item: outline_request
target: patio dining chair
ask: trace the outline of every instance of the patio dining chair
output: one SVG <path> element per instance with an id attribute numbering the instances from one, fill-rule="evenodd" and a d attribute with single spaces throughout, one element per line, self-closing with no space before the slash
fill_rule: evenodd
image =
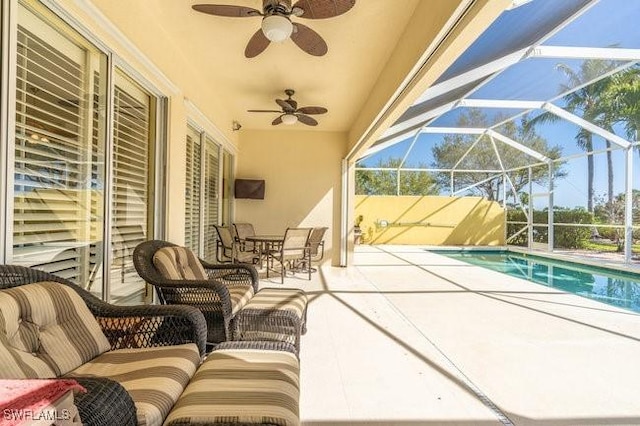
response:
<path id="1" fill-rule="evenodd" d="M 235 232 L 234 236 L 239 244 L 238 248 L 240 251 L 251 252 L 256 251 L 255 243 L 251 241 L 247 241 L 246 238 L 252 236 L 256 236 L 254 226 L 250 223 L 233 223 L 233 229 Z"/>
<path id="2" fill-rule="evenodd" d="M 221 263 L 248 263 L 253 264 L 257 262 L 259 255 L 253 251 L 243 251 L 239 249 L 239 244 L 233 237 L 231 229 L 227 227 L 216 225 L 212 225 L 216 230 L 218 237 L 216 245 L 216 260 Z"/>
<path id="3" fill-rule="evenodd" d="M 318 262 L 322 260 L 324 256 L 324 236 L 329 227 L 314 227 L 309 235 L 309 239 L 308 243 L 310 251 L 310 262 L 308 266 L 311 268 L 311 272 L 314 272 L 318 269 L 311 267 L 311 262 Z"/>
<path id="4" fill-rule="evenodd" d="M 267 256 L 267 277 L 268 279 L 270 269 L 276 271 L 275 266 L 276 261 L 280 266 L 281 280 L 282 284 L 287 271 L 295 272 L 300 269 L 300 265 L 307 265 L 308 279 L 311 280 L 310 255 L 309 238 L 312 228 L 287 228 L 281 245 L 268 251 Z"/>

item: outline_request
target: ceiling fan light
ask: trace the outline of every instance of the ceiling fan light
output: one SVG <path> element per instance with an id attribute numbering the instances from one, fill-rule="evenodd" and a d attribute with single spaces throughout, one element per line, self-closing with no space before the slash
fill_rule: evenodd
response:
<path id="1" fill-rule="evenodd" d="M 287 125 L 291 125 L 296 123 L 298 120 L 298 118 L 293 114 L 286 114 L 282 116 L 282 120 L 283 124 Z"/>
<path id="2" fill-rule="evenodd" d="M 273 42 L 281 42 L 289 38 L 293 30 L 293 26 L 290 20 L 286 17 L 278 15 L 271 15 L 263 18 L 261 28 L 266 38 Z"/>

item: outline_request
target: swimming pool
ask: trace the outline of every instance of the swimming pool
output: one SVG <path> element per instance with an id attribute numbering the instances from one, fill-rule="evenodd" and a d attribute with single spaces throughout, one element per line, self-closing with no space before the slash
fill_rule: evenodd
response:
<path id="1" fill-rule="evenodd" d="M 433 252 L 468 263 L 555 288 L 640 313 L 640 274 L 629 273 L 598 267 L 585 265 L 559 260 L 552 260 L 544 257 L 509 251 L 454 251 L 434 250 Z"/>

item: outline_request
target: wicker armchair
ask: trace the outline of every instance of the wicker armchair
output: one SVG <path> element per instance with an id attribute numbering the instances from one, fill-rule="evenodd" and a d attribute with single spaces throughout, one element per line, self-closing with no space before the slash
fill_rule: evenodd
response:
<path id="1" fill-rule="evenodd" d="M 151 240 L 139 244 L 134 251 L 133 259 L 136 269 L 141 277 L 155 288 L 160 302 L 164 304 L 181 304 L 188 305 L 198 308 L 204 315 L 208 329 L 207 334 L 207 342 L 211 344 L 231 340 L 232 334 L 232 322 L 234 316 L 230 289 L 241 286 L 252 286 L 257 293 L 259 281 L 257 271 L 251 265 L 233 264 L 224 264 L 214 265 L 199 259 L 208 277 L 208 280 L 178 280 L 166 278 L 155 265 L 153 259 L 157 251 L 165 247 L 180 247 L 169 242 L 158 240 Z"/>
<path id="2" fill-rule="evenodd" d="M 118 306 L 109 304 L 99 299 L 79 286 L 63 278 L 41 271 L 16 265 L 0 265 L 0 289 L 6 289 L 43 281 L 54 282 L 70 287 L 77 292 L 96 319 L 112 349 L 139 348 L 177 345 L 187 343 L 196 343 L 201 356 L 205 354 L 206 334 L 206 323 L 201 313 L 196 309 L 186 306 L 162 306 L 154 305 Z M 76 380 L 87 389 L 88 393 L 76 395 L 75 402 L 84 424 L 97 425 L 125 425 L 136 424 L 136 409 L 130 395 L 118 382 L 105 378 L 77 377 Z"/>

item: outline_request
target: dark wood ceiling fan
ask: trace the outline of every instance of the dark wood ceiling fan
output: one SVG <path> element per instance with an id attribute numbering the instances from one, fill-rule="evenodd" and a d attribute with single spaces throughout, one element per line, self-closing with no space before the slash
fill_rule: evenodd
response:
<path id="1" fill-rule="evenodd" d="M 218 16 L 239 18 L 262 16 L 262 27 L 252 36 L 245 49 L 246 58 L 252 58 L 260 54 L 267 48 L 271 41 L 281 42 L 289 38 L 304 51 L 314 56 L 324 56 L 328 50 L 327 44 L 319 34 L 310 28 L 299 23 L 291 22 L 291 17 L 311 19 L 322 19 L 334 17 L 346 13 L 355 5 L 355 0 L 300 0 L 292 6 L 291 0 L 263 0 L 263 11 L 249 7 L 230 5 L 206 4 L 198 4 L 191 6 L 195 11 Z"/>
<path id="2" fill-rule="evenodd" d="M 291 99 L 295 92 L 291 89 L 286 89 L 285 94 L 289 97 L 286 99 L 276 99 L 275 101 L 281 108 L 281 110 L 248 110 L 248 112 L 273 113 L 281 114 L 272 122 L 272 125 L 278 125 L 282 123 L 290 125 L 299 122 L 310 126 L 314 126 L 318 125 L 318 121 L 308 115 L 324 114 L 328 111 L 325 107 L 312 106 L 302 107 L 298 108 L 298 104 L 295 100 Z"/>

